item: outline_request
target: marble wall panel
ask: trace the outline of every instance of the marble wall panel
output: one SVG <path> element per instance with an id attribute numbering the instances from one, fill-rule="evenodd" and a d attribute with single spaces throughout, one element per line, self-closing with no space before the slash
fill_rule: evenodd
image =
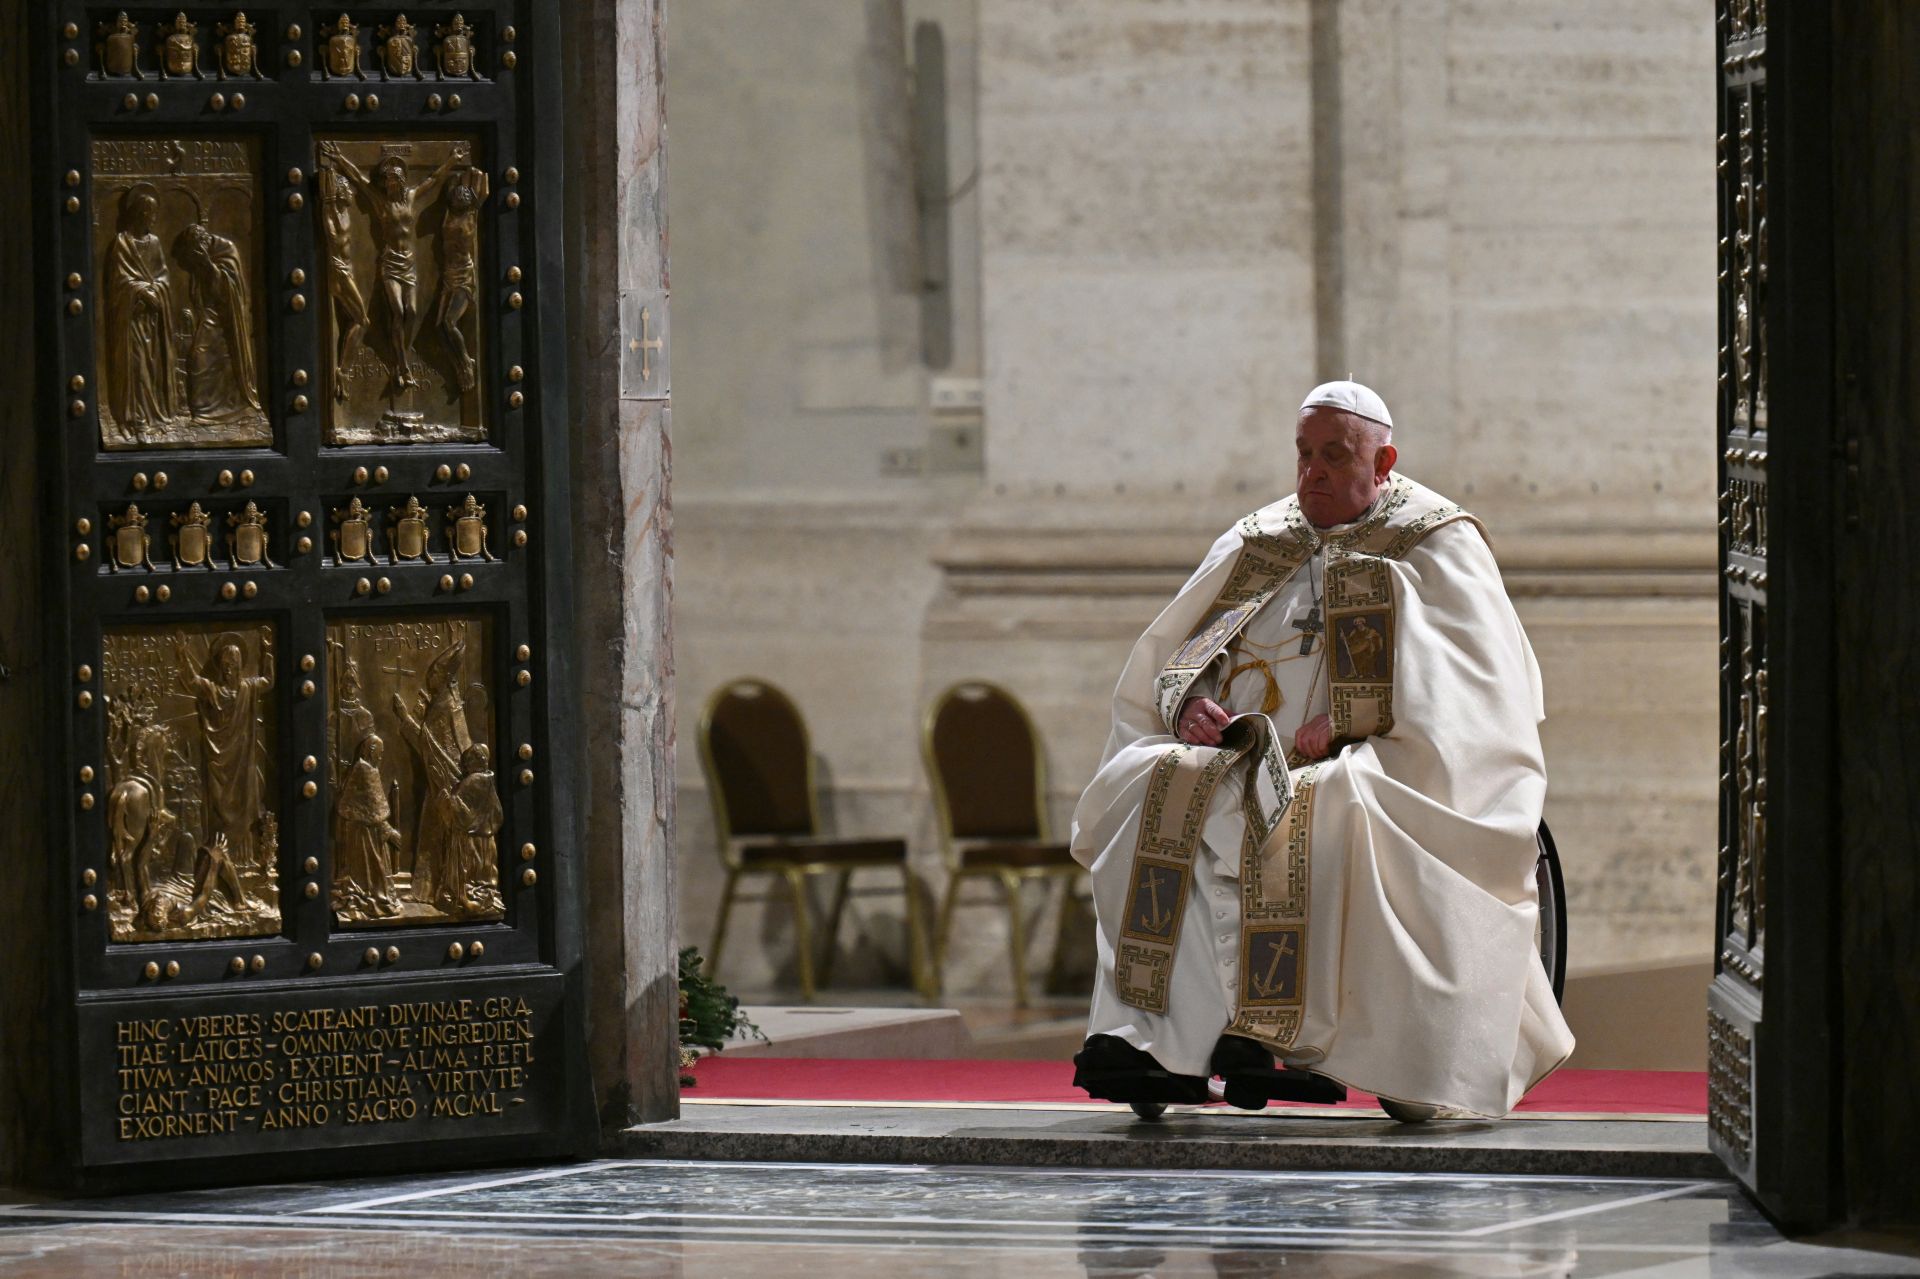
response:
<path id="1" fill-rule="evenodd" d="M 1013 489 L 1104 489 L 1124 480 L 1139 488 L 1207 487 L 1271 451 L 1272 408 L 1312 356 L 1313 320 L 1310 84 L 1305 0 L 1221 0 L 1173 9 L 1134 0 L 1092 6 L 1076 0 L 984 0 L 980 7 L 984 326 L 987 352 L 990 480 Z"/>
<path id="2" fill-rule="evenodd" d="M 1603 6 L 1499 0 L 1383 0 L 1344 7 L 1340 18 L 1343 236 L 1338 264 L 1348 282 L 1343 321 L 1346 362 L 1365 368 L 1382 366 L 1391 404 L 1414 403 L 1446 461 L 1426 473 L 1496 518 L 1534 525 L 1594 526 L 1626 520 L 1679 528 L 1711 525 L 1712 457 L 1702 441 L 1712 416 L 1712 240 L 1712 88 L 1691 69 L 1711 62 L 1712 26 L 1687 5 L 1658 0 Z"/>
<path id="3" fill-rule="evenodd" d="M 1164 268 L 1082 262 L 1064 265 L 1022 258 L 1002 262 L 1007 278 L 989 277 L 985 319 L 990 357 L 991 426 L 986 437 L 989 479 L 1011 493 L 1038 492 L 1079 499 L 1125 491 L 1153 507 L 1179 507 L 1183 494 L 1216 492 L 1249 475 L 1269 483 L 1286 482 L 1291 468 L 1290 414 L 1275 414 L 1273 405 L 1299 393 L 1285 371 L 1300 359 L 1275 359 L 1275 350 L 1311 341 L 1311 279 L 1303 261 L 1266 271 L 1228 266 Z"/>
<path id="4" fill-rule="evenodd" d="M 1549 771 L 1547 818 L 1554 829 L 1568 885 L 1571 963 L 1583 967 L 1691 959 L 1710 950 L 1716 851 L 1717 690 L 1711 656 L 1717 645 L 1717 612 L 1710 594 L 1670 597 L 1523 597 L 1516 603 L 1542 669 L 1548 704 L 1543 740 Z"/>
<path id="5" fill-rule="evenodd" d="M 826 760 L 838 786 L 911 776 L 917 767 L 918 636 L 939 577 L 931 564 L 936 529 L 931 515 L 894 508 L 849 512 L 836 507 L 793 504 L 726 504 L 691 501 L 677 507 L 679 577 L 674 624 L 684 637 L 677 659 L 685 739 L 690 743 L 696 715 L 712 692 L 729 679 L 751 676 L 774 682 L 792 695 L 809 724 L 815 749 Z M 678 771 L 684 785 L 699 778 L 697 751 L 682 751 Z"/>
<path id="6" fill-rule="evenodd" d="M 1697 9 L 1675 0 L 1617 0 L 1601 6 L 1564 0 L 1455 0 L 1446 7 L 1453 127 L 1462 133 L 1529 134 L 1573 142 L 1603 138 L 1687 137 L 1699 127 L 1702 96 L 1711 121 L 1711 94 L 1701 94 L 1697 71 L 1712 55 L 1712 27 Z"/>
<path id="7" fill-rule="evenodd" d="M 758 0 L 704 0 L 673 15 L 675 179 L 688 215 L 676 218 L 674 249 L 682 280 L 692 281 L 693 305 L 675 310 L 678 371 L 678 486 L 685 495 L 834 493 L 855 500 L 878 488 L 916 489 L 915 481 L 882 479 L 880 462 L 887 449 L 920 445 L 927 431 L 927 370 L 921 363 L 917 212 L 899 138 L 910 109 L 902 87 L 905 54 L 895 6 L 839 0 L 798 0 L 771 7 Z"/>

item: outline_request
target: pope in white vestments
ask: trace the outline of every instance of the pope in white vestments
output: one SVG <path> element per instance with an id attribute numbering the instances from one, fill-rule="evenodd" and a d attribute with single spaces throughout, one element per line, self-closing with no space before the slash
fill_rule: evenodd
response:
<path id="1" fill-rule="evenodd" d="M 1093 1095 L 1117 1101 L 1205 1101 L 1207 1076 L 1223 1076 L 1230 1103 L 1257 1108 L 1305 1073 L 1379 1095 L 1398 1118 L 1505 1114 L 1574 1047 L 1536 949 L 1535 837 L 1547 785 L 1538 731 L 1543 709 L 1539 671 L 1478 520 L 1395 470 L 1390 417 L 1378 394 L 1352 381 L 1319 386 L 1300 408 L 1297 494 L 1248 516 L 1216 542 L 1193 576 L 1135 645 L 1116 690 L 1111 740 L 1073 818 L 1072 853 L 1091 870 L 1100 931 L 1096 989 L 1077 1081 Z"/>

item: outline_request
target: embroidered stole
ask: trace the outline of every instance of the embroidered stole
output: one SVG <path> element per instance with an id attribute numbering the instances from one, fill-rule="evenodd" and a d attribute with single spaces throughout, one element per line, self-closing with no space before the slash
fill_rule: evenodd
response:
<path id="1" fill-rule="evenodd" d="M 1272 724 L 1262 714 L 1236 717 L 1219 747 L 1168 747 L 1149 777 L 1114 971 L 1118 998 L 1132 1006 L 1164 1015 L 1183 915 L 1209 804 L 1221 779 L 1235 766 L 1251 760 L 1243 801 L 1246 834 L 1240 851 L 1242 912 L 1236 1017 L 1227 1029 L 1283 1051 L 1292 1047 L 1303 1018 L 1314 780 L 1320 764 L 1290 775 L 1278 755 Z M 1394 595 L 1388 560 L 1400 559 L 1436 527 L 1471 515 L 1397 474 L 1367 519 L 1324 540 L 1330 711 L 1336 743 L 1389 733 L 1393 725 Z M 1158 710 L 1170 733 L 1193 682 L 1324 543 L 1290 499 L 1242 521 L 1243 547 L 1219 594 L 1161 671 L 1156 683 Z"/>

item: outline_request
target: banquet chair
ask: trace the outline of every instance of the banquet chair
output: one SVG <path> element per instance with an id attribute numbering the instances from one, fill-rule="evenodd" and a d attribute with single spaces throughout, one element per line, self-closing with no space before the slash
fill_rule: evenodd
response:
<path id="1" fill-rule="evenodd" d="M 915 989 L 929 999 L 935 994 L 919 889 L 909 866 L 907 842 L 901 838 L 838 838 L 821 834 L 813 751 L 804 720 L 790 696 L 768 681 L 744 677 L 723 685 L 707 700 L 698 725 L 698 745 L 713 807 L 718 849 L 726 875 L 707 972 L 718 970 L 730 916 L 741 881 L 749 876 L 769 876 L 782 883 L 793 910 L 798 982 L 803 1001 L 812 1001 L 817 986 L 830 980 L 834 948 L 855 871 L 888 869 L 898 875 L 905 896 L 910 970 Z M 826 929 L 826 949 L 816 982 L 808 882 L 816 875 L 838 876 Z"/>
<path id="2" fill-rule="evenodd" d="M 1064 880 L 1050 974 L 1057 979 L 1077 881 L 1085 872 L 1071 857 L 1067 843 L 1050 841 L 1047 822 L 1045 757 L 1036 731 L 1023 705 L 1006 689 L 985 680 L 966 680 L 950 686 L 930 703 L 923 721 L 922 743 L 943 853 L 950 876 L 935 933 L 935 974 L 942 974 L 960 891 L 970 878 L 997 882 L 1008 913 L 1010 954 L 1017 1007 L 1029 1005 L 1026 930 L 1020 892 L 1026 882 Z"/>

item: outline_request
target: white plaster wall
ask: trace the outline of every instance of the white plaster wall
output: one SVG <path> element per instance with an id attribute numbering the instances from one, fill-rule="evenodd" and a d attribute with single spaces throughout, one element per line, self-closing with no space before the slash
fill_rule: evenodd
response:
<path id="1" fill-rule="evenodd" d="M 1711 15 L 1676 0 L 1354 0 L 1339 7 L 1341 358 L 1381 383 L 1403 427 L 1397 435 L 1408 469 L 1458 497 L 1487 519 L 1505 567 L 1523 572 L 1521 612 L 1540 656 L 1548 694 L 1549 809 L 1567 865 L 1577 965 L 1650 963 L 1709 951 L 1714 861 L 1717 712 L 1714 582 L 1714 120 Z"/>
<path id="2" fill-rule="evenodd" d="M 899 167 L 897 130 L 881 129 L 879 119 L 905 120 L 900 85 L 874 68 L 885 5 L 854 0 L 704 0 L 674 13 L 673 157 L 674 253 L 688 307 L 675 312 L 676 417 L 687 421 L 677 439 L 676 491 L 681 499 L 798 496 L 865 501 L 878 489 L 879 456 L 888 448 L 919 443 L 926 428 L 926 374 L 917 361 L 918 299 L 915 281 L 903 276 L 902 243 L 914 233 L 909 175 Z"/>
<path id="3" fill-rule="evenodd" d="M 877 458 L 927 427 L 892 331 L 913 321 L 876 266 L 875 201 L 844 196 L 873 172 L 857 145 L 857 64 L 869 8 L 858 0 L 717 0 L 675 14 L 674 197 L 678 527 L 683 939 L 707 944 L 718 888 L 691 717 L 712 686 L 735 673 L 774 677 L 799 697 L 834 779 L 834 819 L 849 833 L 909 833 L 932 888 L 941 889 L 913 726 L 927 698 L 954 677 L 999 678 L 1029 700 L 1050 748 L 1060 824 L 1105 739 L 1106 699 L 1130 641 L 1231 518 L 1288 490 L 1291 411 L 1306 385 L 1350 368 L 1388 393 L 1409 472 L 1451 492 L 1487 517 L 1547 678 L 1551 816 L 1569 863 L 1576 965 L 1650 963 L 1706 951 L 1710 929 L 1714 770 L 1712 89 L 1710 19 L 1688 0 L 1341 0 L 1336 14 L 1334 100 L 1314 104 L 1308 0 L 978 0 L 979 262 L 987 454 L 984 478 L 882 476 Z M 739 917 L 726 979 L 756 989 L 789 965 L 784 908 Z M 979 910 L 948 971 L 950 989 L 1005 989 L 998 916 Z M 897 974 L 899 907 L 878 897 L 863 906 L 879 945 L 842 962 L 851 981 Z M 1334 153 L 1314 156 L 1315 111 L 1335 108 Z"/>
<path id="4" fill-rule="evenodd" d="M 1212 493 L 1246 477 L 1264 489 L 1285 479 L 1275 460 L 1273 406 L 1294 394 L 1314 344 L 1309 66 L 1305 0 L 1206 0 L 1174 7 L 1147 0 L 983 0 L 980 11 L 984 327 L 987 353 L 989 478 L 1007 493 L 1059 495 Z"/>
<path id="5" fill-rule="evenodd" d="M 1341 267 L 1346 284 L 1341 354 L 1347 364 L 1378 381 L 1403 425 L 1400 442 L 1439 484 L 1508 527 L 1619 529 L 1623 520 L 1660 529 L 1708 529 L 1714 505 L 1713 413 L 1714 309 L 1712 16 L 1681 0 L 1351 0 L 1340 10 Z"/>

